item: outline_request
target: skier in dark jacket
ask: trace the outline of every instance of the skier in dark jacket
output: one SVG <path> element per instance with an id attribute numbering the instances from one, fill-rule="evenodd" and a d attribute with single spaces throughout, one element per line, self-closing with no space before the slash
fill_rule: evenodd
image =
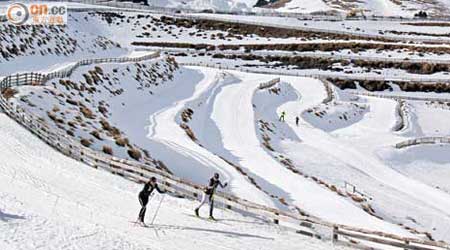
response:
<path id="1" fill-rule="evenodd" d="M 195 209 L 195 213 L 198 218 L 199 214 L 199 209 L 207 202 L 208 202 L 210 207 L 209 214 L 209 219 L 216 220 L 213 216 L 214 202 L 214 195 L 217 188 L 219 185 L 221 188 L 225 188 L 228 184 L 229 183 L 222 184 L 220 180 L 219 179 L 219 174 L 215 173 L 213 177 L 209 180 L 209 184 L 205 190 L 203 194 L 201 202 L 199 206 Z"/>
<path id="2" fill-rule="evenodd" d="M 151 177 L 149 181 L 145 183 L 144 187 L 140 192 L 138 198 L 139 196 L 139 201 L 141 205 L 141 209 L 139 213 L 138 221 L 139 221 L 141 225 L 145 226 L 144 219 L 146 211 L 146 206 L 149 200 L 149 197 L 155 189 L 161 194 L 166 193 L 166 191 L 162 191 L 159 187 L 156 181 L 156 177 Z"/>

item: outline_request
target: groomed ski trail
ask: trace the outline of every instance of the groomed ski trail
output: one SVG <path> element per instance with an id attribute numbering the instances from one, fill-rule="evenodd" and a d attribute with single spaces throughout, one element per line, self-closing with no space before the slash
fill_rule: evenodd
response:
<path id="1" fill-rule="evenodd" d="M 209 95 L 217 89 L 223 80 L 219 77 L 220 71 L 215 69 L 195 67 L 186 67 L 198 70 L 205 76 L 195 87 L 193 94 L 188 98 L 177 101 L 171 105 L 156 112 L 150 116 L 149 132 L 147 138 L 157 143 L 164 145 L 170 151 L 165 159 L 161 154 L 157 157 L 167 164 L 171 164 L 171 158 L 170 154 L 176 153 L 195 160 L 194 165 L 189 162 L 184 162 L 184 166 L 185 170 L 178 170 L 178 172 L 185 171 L 184 176 L 193 176 L 197 175 L 195 181 L 205 184 L 212 173 L 217 172 L 222 173 L 222 181 L 230 181 L 229 190 L 240 197 L 260 204 L 275 207 L 273 201 L 265 194 L 249 183 L 246 178 L 227 163 L 216 155 L 191 140 L 177 122 L 177 117 L 188 102 L 195 100 L 204 94 Z"/>
<path id="2" fill-rule="evenodd" d="M 326 242 L 299 235 L 256 219 L 245 217 L 230 211 L 217 210 L 215 215 L 225 223 L 208 223 L 189 216 L 197 203 L 184 199 L 180 199 L 167 196 L 162 205 L 154 226 L 149 228 L 138 227 L 128 222 L 135 219 L 139 210 L 137 195 L 142 186 L 100 170 L 93 169 L 81 163 L 66 157 L 48 146 L 4 114 L 0 112 L 0 155 L 3 160 L 0 169 L 0 246 L 4 249 L 36 249 L 40 248 L 53 249 L 152 249 L 156 250 L 187 249 L 254 249 L 254 246 L 263 246 L 267 249 L 298 249 L 299 245 L 303 249 L 312 250 L 347 249 L 333 246 L 330 242 Z M 147 221 L 150 219 L 161 196 L 156 196 L 148 206 Z"/>
<path id="3" fill-rule="evenodd" d="M 403 196 L 400 197 L 391 195 L 387 193 L 383 194 L 395 200 L 402 199 L 402 206 L 410 206 L 420 210 L 422 214 L 426 212 L 428 217 L 424 218 L 424 223 L 435 223 L 431 216 L 433 214 L 446 221 L 450 221 L 450 215 L 448 212 L 450 208 L 450 195 L 418 181 L 407 177 L 384 163 L 376 156 L 375 150 L 385 147 L 390 147 L 396 141 L 398 141 L 398 137 L 391 132 L 390 129 L 395 121 L 394 115 L 395 103 L 389 100 L 390 105 L 386 106 L 385 99 L 368 98 L 371 109 L 370 113 L 363 118 L 363 120 L 348 127 L 329 133 L 312 126 L 300 116 L 300 126 L 296 126 L 294 121 L 288 119 L 287 123 L 301 140 L 305 144 L 354 168 L 379 183 L 385 188 L 390 188 Z M 278 110 L 285 110 L 289 113 L 298 113 L 298 103 L 294 102 L 290 102 L 281 106 Z M 311 90 L 300 84 L 291 85 L 307 97 Z M 319 97 L 316 101 L 304 106 L 308 108 L 321 103 Z M 440 225 L 441 230 L 446 230 L 446 226 Z M 403 216 L 408 216 L 408 211 L 404 211 Z M 386 110 L 387 107 L 391 107 L 391 109 Z M 301 109 L 302 112 L 307 109 Z M 390 204 L 381 204 L 387 206 Z"/>
<path id="4" fill-rule="evenodd" d="M 409 235 L 405 231 L 394 225 L 371 216 L 350 202 L 323 188 L 318 185 L 293 174 L 282 165 L 271 157 L 262 147 L 257 137 L 252 100 L 255 91 L 261 82 L 267 81 L 267 76 L 234 72 L 243 82 L 239 84 L 232 84 L 224 87 L 215 100 L 213 112 L 211 116 L 219 128 L 222 135 L 224 147 L 241 160 L 240 164 L 248 168 L 256 175 L 289 194 L 288 200 L 313 215 L 329 221 L 375 230 L 379 230 L 398 234 Z M 321 90 L 310 93 L 324 92 L 323 85 L 315 80 L 295 77 L 281 77 L 282 81 L 286 81 L 296 85 L 303 85 L 302 81 L 316 81 L 308 85 L 320 86 Z M 307 101 L 296 103 L 296 110 L 306 109 L 311 104 Z M 315 94 L 311 101 L 320 102 L 323 98 Z"/>

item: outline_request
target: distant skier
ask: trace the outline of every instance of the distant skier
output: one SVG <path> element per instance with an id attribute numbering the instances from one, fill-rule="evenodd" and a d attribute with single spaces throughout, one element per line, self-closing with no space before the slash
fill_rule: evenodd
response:
<path id="1" fill-rule="evenodd" d="M 229 183 L 222 184 L 220 180 L 219 179 L 219 174 L 215 173 L 213 177 L 209 180 L 209 184 L 204 193 L 203 194 L 202 199 L 200 204 L 195 210 L 195 214 L 198 218 L 199 216 L 199 210 L 207 201 L 209 204 L 210 209 L 209 212 L 209 219 L 214 220 L 216 219 L 213 217 L 214 201 L 214 195 L 217 187 L 220 186 L 221 188 L 225 188 L 228 184 Z"/>
<path id="2" fill-rule="evenodd" d="M 149 181 L 145 183 L 144 187 L 140 192 L 138 198 L 139 196 L 139 201 L 141 205 L 141 210 L 140 210 L 138 219 L 139 223 L 143 226 L 145 226 L 144 219 L 146 211 L 146 206 L 149 200 L 149 197 L 155 189 L 162 194 L 167 192 L 165 191 L 160 190 L 155 177 L 151 177 Z"/>
<path id="3" fill-rule="evenodd" d="M 296 121 L 295 119 L 296 125 L 297 127 L 299 124 L 299 118 L 300 117 L 296 116 Z"/>
<path id="4" fill-rule="evenodd" d="M 285 119 L 286 112 L 284 111 L 283 110 L 280 116 L 279 121 L 283 121 L 284 123 Z"/>

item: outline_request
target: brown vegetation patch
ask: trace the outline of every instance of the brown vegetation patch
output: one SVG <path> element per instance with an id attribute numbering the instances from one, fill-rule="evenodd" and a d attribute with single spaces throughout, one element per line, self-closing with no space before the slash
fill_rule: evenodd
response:
<path id="1" fill-rule="evenodd" d="M 366 37 L 357 35 L 335 34 L 324 32 L 317 32 L 305 31 L 294 29 L 275 27 L 240 23 L 232 22 L 232 19 L 228 22 L 214 20 L 200 19 L 194 20 L 182 18 L 175 18 L 166 16 L 162 16 L 159 20 L 160 23 L 167 25 L 174 25 L 183 28 L 195 28 L 199 30 L 219 30 L 228 33 L 227 37 L 234 37 L 238 39 L 242 39 L 242 36 L 256 35 L 261 37 L 276 38 L 280 38 L 299 37 L 313 39 L 329 39 L 336 40 L 340 39 L 344 40 L 359 39 L 367 39 Z M 394 41 L 391 39 L 369 39 L 371 40 Z"/>
<path id="2" fill-rule="evenodd" d="M 86 147 L 90 147 L 91 143 L 92 144 L 88 139 L 82 138 L 80 141 L 81 144 Z"/>
<path id="3" fill-rule="evenodd" d="M 141 153 L 138 149 L 134 148 L 132 148 L 127 151 L 127 152 L 130 157 L 137 161 L 138 161 L 142 158 L 142 154 Z"/>
<path id="4" fill-rule="evenodd" d="M 104 145 L 102 148 L 102 150 L 104 153 L 109 155 L 113 155 L 113 151 L 111 147 Z"/>
<path id="5" fill-rule="evenodd" d="M 2 93 L 3 97 L 7 100 L 8 100 L 18 93 L 19 92 L 15 89 L 11 88 L 7 88 L 2 91 Z"/>
<path id="6" fill-rule="evenodd" d="M 180 126 L 186 133 L 191 140 L 193 141 L 197 141 L 197 137 L 196 139 L 195 135 L 190 127 L 185 123 L 181 123 Z"/>

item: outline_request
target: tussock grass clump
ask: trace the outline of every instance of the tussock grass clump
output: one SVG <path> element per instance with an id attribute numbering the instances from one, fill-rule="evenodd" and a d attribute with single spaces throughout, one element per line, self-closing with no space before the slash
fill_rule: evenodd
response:
<path id="1" fill-rule="evenodd" d="M 81 144 L 86 147 L 90 147 L 92 143 L 87 139 L 83 138 L 80 140 L 80 142 Z"/>
<path id="2" fill-rule="evenodd" d="M 104 145 L 102 148 L 102 150 L 104 153 L 109 155 L 113 155 L 113 151 L 111 147 Z"/>
<path id="3" fill-rule="evenodd" d="M 137 149 L 136 148 L 132 148 L 127 151 L 127 152 L 129 156 L 135 160 L 139 161 L 142 157 L 142 156 L 141 152 Z"/>
<path id="4" fill-rule="evenodd" d="M 99 140 L 103 140 L 103 139 L 98 131 L 92 131 L 90 134 L 94 137 Z"/>
<path id="5" fill-rule="evenodd" d="M 95 116 L 92 111 L 88 108 L 84 106 L 82 106 L 81 108 L 80 106 L 80 111 L 83 115 L 85 117 L 89 119 L 94 119 L 95 117 Z"/>
<path id="6" fill-rule="evenodd" d="M 115 143 L 119 146 L 123 147 L 129 144 L 129 142 L 127 138 L 117 137 L 115 139 Z"/>

